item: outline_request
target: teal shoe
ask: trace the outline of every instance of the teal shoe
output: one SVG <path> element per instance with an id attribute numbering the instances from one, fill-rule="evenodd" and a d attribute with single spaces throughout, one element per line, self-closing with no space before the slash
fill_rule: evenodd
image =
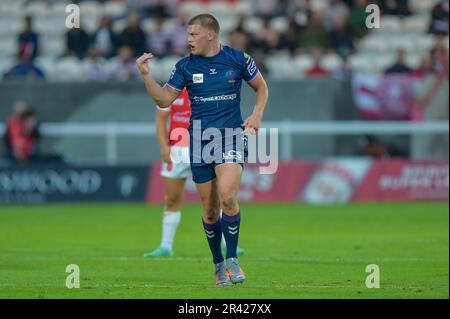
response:
<path id="1" fill-rule="evenodd" d="M 242 255 L 247 251 L 243 248 L 237 247 L 237 256 L 240 256 Z"/>
<path id="2" fill-rule="evenodd" d="M 173 256 L 173 251 L 160 247 L 158 247 L 158 248 L 150 252 L 144 254 L 144 257 L 168 257 Z"/>

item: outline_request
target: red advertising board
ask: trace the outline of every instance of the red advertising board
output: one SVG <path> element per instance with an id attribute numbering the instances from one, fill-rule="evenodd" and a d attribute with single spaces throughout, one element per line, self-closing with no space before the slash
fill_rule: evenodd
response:
<path id="1" fill-rule="evenodd" d="M 449 196 L 449 166 L 447 162 L 413 161 L 393 160 L 387 161 L 373 161 L 371 168 L 353 196 L 353 201 L 402 201 L 425 200 L 448 200 Z"/>
<path id="2" fill-rule="evenodd" d="M 296 202 L 300 201 L 317 204 L 375 201 L 405 201 L 428 200 L 445 201 L 449 199 L 449 166 L 447 161 L 374 160 L 361 158 L 357 159 L 329 159 L 317 162 L 298 161 L 283 163 L 279 163 L 277 173 L 270 175 L 265 175 L 260 173 L 258 164 L 247 164 L 244 171 L 238 196 L 241 202 Z M 161 163 L 152 166 L 147 197 L 147 202 L 158 203 L 163 202 L 164 196 L 163 181 L 160 175 Z M 198 202 L 199 198 L 194 183 L 188 177 L 185 189 L 185 202 Z"/>

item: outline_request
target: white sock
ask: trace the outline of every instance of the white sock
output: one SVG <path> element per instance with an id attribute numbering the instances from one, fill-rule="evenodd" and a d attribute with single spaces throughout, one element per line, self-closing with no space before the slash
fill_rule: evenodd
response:
<path id="1" fill-rule="evenodd" d="M 165 211 L 163 217 L 162 226 L 162 230 L 161 247 L 170 250 L 172 250 L 172 248 L 176 231 L 180 221 L 181 215 L 180 211 L 174 212 L 169 212 Z"/>

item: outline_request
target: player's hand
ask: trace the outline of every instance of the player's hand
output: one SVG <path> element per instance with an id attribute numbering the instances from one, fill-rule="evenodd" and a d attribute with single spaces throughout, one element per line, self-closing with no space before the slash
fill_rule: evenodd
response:
<path id="1" fill-rule="evenodd" d="M 255 113 L 254 113 L 248 117 L 244 122 L 243 124 L 244 128 L 244 134 L 256 134 L 258 131 L 260 127 L 261 123 L 261 116 Z"/>
<path id="2" fill-rule="evenodd" d="M 162 161 L 168 164 L 172 164 L 172 163 L 170 155 L 170 147 L 166 146 L 162 147 L 161 148 L 161 157 Z"/>
<path id="3" fill-rule="evenodd" d="M 145 53 L 137 59 L 136 62 L 137 67 L 141 74 L 142 75 L 148 75 L 150 71 L 149 64 L 148 66 L 148 61 L 153 58 L 153 55 L 150 53 Z"/>

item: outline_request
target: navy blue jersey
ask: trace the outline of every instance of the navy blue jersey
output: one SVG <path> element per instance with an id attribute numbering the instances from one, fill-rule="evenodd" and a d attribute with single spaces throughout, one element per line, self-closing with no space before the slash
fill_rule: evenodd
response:
<path id="1" fill-rule="evenodd" d="M 259 71 L 253 59 L 245 53 L 226 46 L 221 46 L 220 52 L 214 56 L 210 57 L 205 57 L 194 55 L 187 56 L 180 60 L 176 65 L 166 85 L 181 92 L 185 86 L 188 91 L 191 103 L 192 110 L 191 121 L 191 129 L 193 120 L 201 120 L 201 124 L 202 130 L 211 127 L 220 129 L 229 128 L 237 128 L 241 127 L 243 123 L 240 108 L 240 96 L 242 80 L 249 81 L 253 80 L 257 75 Z"/>

